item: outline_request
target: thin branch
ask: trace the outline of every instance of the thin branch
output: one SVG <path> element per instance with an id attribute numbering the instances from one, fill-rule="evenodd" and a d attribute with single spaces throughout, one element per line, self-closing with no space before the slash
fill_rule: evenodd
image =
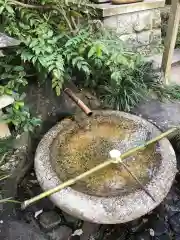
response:
<path id="1" fill-rule="evenodd" d="M 55 10 L 59 11 L 58 7 L 53 6 L 49 5 L 35 5 L 27 4 L 14 0 L 10 0 L 11 5 L 15 5 L 16 7 L 16 5 L 26 8 L 41 10 Z M 66 15 L 66 13 L 64 13 L 64 10 L 61 6 L 62 11 L 61 13 L 63 16 L 71 32 L 73 33 L 74 31 L 70 21 L 69 20 Z M 73 23 L 74 25 L 74 22 Z"/>
<path id="2" fill-rule="evenodd" d="M 36 5 L 26 4 L 15 0 L 12 0 L 9 2 L 13 5 L 18 5 L 25 8 L 38 9 L 43 9 L 41 10 L 46 9 L 53 9 L 53 7 L 49 5 L 50 6 L 46 5 L 42 6 L 43 5 Z"/>
<path id="3" fill-rule="evenodd" d="M 69 27 L 70 31 L 73 32 L 73 27 L 72 27 L 70 22 L 66 15 L 66 13 L 64 13 L 64 9 L 62 8 L 61 7 L 62 11 L 63 12 L 61 12 L 66 22 Z"/>
<path id="4" fill-rule="evenodd" d="M 74 17 L 71 16 L 71 20 L 75 30 L 77 31 L 78 29 L 77 25 L 75 21 Z"/>

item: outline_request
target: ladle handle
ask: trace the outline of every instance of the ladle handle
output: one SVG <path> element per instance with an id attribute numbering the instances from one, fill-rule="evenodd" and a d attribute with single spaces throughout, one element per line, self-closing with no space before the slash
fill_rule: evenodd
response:
<path id="1" fill-rule="evenodd" d="M 92 115 L 92 111 L 85 105 L 83 101 L 78 98 L 72 91 L 71 89 L 67 88 L 63 91 L 82 109 L 87 116 L 91 116 Z"/>

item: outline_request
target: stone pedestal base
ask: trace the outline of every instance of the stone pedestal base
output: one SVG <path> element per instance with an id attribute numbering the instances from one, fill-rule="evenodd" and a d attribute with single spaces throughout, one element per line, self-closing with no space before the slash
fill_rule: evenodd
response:
<path id="1" fill-rule="evenodd" d="M 141 47 L 146 47 L 150 49 L 151 47 L 156 46 L 156 47 L 161 44 L 161 19 L 160 8 L 164 7 L 165 0 L 145 0 L 142 2 L 130 4 L 117 5 L 113 5 L 109 3 L 96 5 L 96 8 L 100 9 L 101 18 L 105 26 L 108 28 L 114 29 L 119 35 L 122 40 L 127 44 L 132 47 L 138 48 Z"/>

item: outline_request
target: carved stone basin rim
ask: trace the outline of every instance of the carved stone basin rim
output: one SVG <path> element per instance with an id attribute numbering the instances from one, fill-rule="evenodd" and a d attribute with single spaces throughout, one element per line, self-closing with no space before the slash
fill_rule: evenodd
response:
<path id="1" fill-rule="evenodd" d="M 54 203 L 58 207 L 69 214 L 80 219 L 92 222 L 104 224 L 114 224 L 128 222 L 140 217 L 146 214 L 158 206 L 163 200 L 169 192 L 177 171 L 176 166 L 176 159 L 174 151 L 170 143 L 167 139 L 163 139 L 159 142 L 159 146 L 161 157 L 161 162 L 156 174 L 146 186 L 149 192 L 153 195 L 157 202 L 155 202 L 142 190 L 140 189 L 127 195 L 120 196 L 102 197 L 89 195 L 73 189 L 74 188 L 69 187 L 58 192 L 52 195 L 50 198 Z M 43 190 L 48 190 L 55 187 L 61 183 L 61 181 L 51 166 L 50 153 L 51 146 L 54 140 L 60 133 L 64 131 L 64 128 L 70 125 L 72 120 L 68 119 L 65 119 L 53 127 L 42 139 L 38 146 L 35 157 L 35 169 L 38 180 Z M 93 115 L 112 116 L 132 120 L 144 126 L 151 134 L 151 139 L 161 133 L 154 125 L 139 117 L 127 113 L 115 111 L 94 111 Z M 86 117 L 84 116 L 80 114 L 80 117 Z"/>

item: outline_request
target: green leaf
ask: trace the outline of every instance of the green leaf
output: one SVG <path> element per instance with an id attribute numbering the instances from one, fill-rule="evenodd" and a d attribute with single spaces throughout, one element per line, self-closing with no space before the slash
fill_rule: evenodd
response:
<path id="1" fill-rule="evenodd" d="M 22 101 L 18 101 L 15 103 L 19 105 L 19 107 L 23 107 L 24 106 L 24 102 Z"/>
<path id="2" fill-rule="evenodd" d="M 53 36 L 53 31 L 51 30 L 49 30 L 47 34 L 47 37 L 50 38 Z"/>
<path id="3" fill-rule="evenodd" d="M 1 6 L 0 9 L 0 13 L 1 15 L 5 7 L 3 6 Z"/>
<path id="4" fill-rule="evenodd" d="M 52 79 L 52 88 L 55 88 L 56 87 L 58 83 L 57 84 L 57 79 Z"/>
<path id="5" fill-rule="evenodd" d="M 84 62 L 84 58 L 80 56 L 77 57 L 76 56 L 73 60 L 72 58 L 72 64 L 74 67 L 77 63 L 77 62 L 81 61 Z"/>
<path id="6" fill-rule="evenodd" d="M 16 66 L 12 69 L 15 71 L 19 72 L 20 71 L 24 71 L 24 67 L 20 66 Z"/>
<path id="7" fill-rule="evenodd" d="M 98 57 L 101 57 L 102 55 L 102 45 L 101 44 L 97 44 L 96 47 L 96 53 Z"/>
<path id="8" fill-rule="evenodd" d="M 30 61 L 33 57 L 34 55 L 27 51 L 23 51 L 21 55 L 22 60 L 25 62 L 26 61 Z"/>
<path id="9" fill-rule="evenodd" d="M 86 65 L 82 65 L 82 69 L 87 76 L 91 75 L 90 74 L 90 70 L 88 66 Z"/>
<path id="10" fill-rule="evenodd" d="M 56 91 L 57 96 L 60 96 L 60 90 L 61 90 L 59 86 L 57 85 L 55 89 Z"/>
<path id="11" fill-rule="evenodd" d="M 54 69 L 53 72 L 53 74 L 54 78 L 59 79 L 61 76 L 61 74 L 59 70 L 58 69 Z"/>
<path id="12" fill-rule="evenodd" d="M 14 103 L 14 108 L 17 110 L 19 110 L 20 107 L 18 103 Z"/>
<path id="13" fill-rule="evenodd" d="M 95 54 L 96 50 L 97 49 L 93 46 L 89 51 L 88 54 L 88 58 L 90 58 Z"/>
<path id="14" fill-rule="evenodd" d="M 7 7 L 5 7 L 8 12 L 9 13 L 13 15 L 14 15 L 14 11 L 12 7 L 8 5 L 5 6 Z"/>
<path id="15" fill-rule="evenodd" d="M 81 13 L 74 10 L 71 10 L 70 13 L 71 16 L 76 17 L 82 17 L 82 14 Z"/>

